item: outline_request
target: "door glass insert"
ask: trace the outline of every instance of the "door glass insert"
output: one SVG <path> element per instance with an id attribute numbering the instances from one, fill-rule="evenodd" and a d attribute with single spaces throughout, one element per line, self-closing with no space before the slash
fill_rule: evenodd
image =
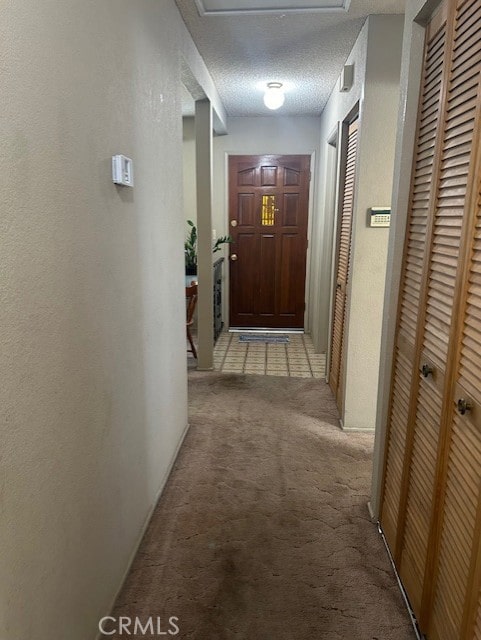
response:
<path id="1" fill-rule="evenodd" d="M 262 220 L 261 222 L 262 226 L 273 226 L 275 223 L 276 201 L 276 195 L 262 195 Z"/>

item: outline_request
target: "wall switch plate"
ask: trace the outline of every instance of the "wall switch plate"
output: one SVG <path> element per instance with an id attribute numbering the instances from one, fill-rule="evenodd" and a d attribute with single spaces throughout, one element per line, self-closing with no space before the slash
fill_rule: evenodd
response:
<path id="1" fill-rule="evenodd" d="M 132 187 L 134 183 L 133 178 L 133 163 L 131 159 L 123 155 L 114 155 L 112 158 L 112 179 L 115 184 Z"/>
<path id="2" fill-rule="evenodd" d="M 391 218 L 391 207 L 372 207 L 369 211 L 369 227 L 389 227 Z"/>

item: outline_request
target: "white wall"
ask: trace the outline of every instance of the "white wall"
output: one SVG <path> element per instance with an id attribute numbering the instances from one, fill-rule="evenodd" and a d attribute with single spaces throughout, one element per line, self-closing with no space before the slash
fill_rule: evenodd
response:
<path id="1" fill-rule="evenodd" d="M 367 227 L 367 210 L 372 206 L 391 205 L 391 200 L 399 93 L 402 40 L 404 16 L 370 16 L 364 98 L 360 130 L 355 212 L 353 218 L 353 237 L 348 297 L 344 411 L 343 424 L 345 428 L 373 429 L 375 425 L 384 298 L 384 291 L 389 230 Z"/>
<path id="2" fill-rule="evenodd" d="M 396 320 L 397 316 L 399 291 L 407 216 L 408 216 L 409 200 L 417 118 L 424 52 L 425 28 L 416 21 L 419 15 L 431 16 L 436 4 L 436 0 L 408 0 L 406 6 L 400 87 L 400 99 L 398 113 L 392 197 L 392 205 L 395 215 L 389 232 L 388 263 L 386 278 L 380 361 L 379 383 L 373 463 L 373 475 L 370 508 L 373 519 L 378 520 L 380 513 L 381 484 L 384 462 L 384 453 L 390 393 Z"/>
<path id="3" fill-rule="evenodd" d="M 368 24 L 366 21 L 345 64 L 354 65 L 354 82 L 350 92 L 339 92 L 338 87 L 334 88 L 320 119 L 320 143 L 318 189 L 318 200 L 314 215 L 312 242 L 311 281 L 311 294 L 309 300 L 309 310 L 312 321 L 312 336 L 314 344 L 319 352 L 325 352 L 328 347 L 328 337 L 333 237 L 335 221 L 335 213 L 331 206 L 330 190 L 328 168 L 328 143 L 332 136 L 338 129 L 339 122 L 343 122 L 352 111 L 357 103 L 363 100 L 364 91 L 368 30 Z"/>
<path id="4" fill-rule="evenodd" d="M 227 159 L 229 155 L 240 155 L 285 154 L 314 155 L 314 162 L 317 163 L 320 117 L 285 117 L 277 115 L 261 117 L 231 117 L 227 119 L 227 135 L 214 138 L 214 180 L 213 227 L 218 235 L 228 235 L 228 184 Z M 228 264 L 224 269 L 224 282 L 223 293 L 224 307 L 223 312 L 224 324 L 228 325 Z M 311 186 L 310 211 L 314 208 L 316 185 L 314 181 Z M 312 176 L 317 176 L 317 166 L 311 166 Z M 223 255 L 217 252 L 216 256 Z"/>
<path id="5" fill-rule="evenodd" d="M 107 614 L 187 425 L 183 273 L 182 128 L 180 109 L 180 67 L 182 57 L 195 62 L 197 70 L 205 70 L 191 43 L 173 0 L 47 0 L 40 2 L 3 2 L 0 27 L 1 55 L 0 172 L 2 286 L 0 312 L 0 390 L 0 637 L 9 640 L 94 639 L 99 616 Z M 124 153 L 134 160 L 135 188 L 130 190 L 112 185 L 109 160 L 114 153 Z"/>
<path id="6" fill-rule="evenodd" d="M 195 157 L 196 153 L 195 140 L 195 117 L 183 117 L 183 194 L 184 214 L 185 220 L 189 219 L 196 222 L 197 218 L 196 183 L 196 162 Z"/>
<path id="7" fill-rule="evenodd" d="M 388 230 L 367 227 L 367 213 L 370 206 L 390 205 L 393 175 L 394 154 L 399 96 L 399 84 L 404 16 L 369 16 L 348 60 L 355 68 L 355 85 L 348 94 L 342 94 L 335 88 L 321 119 L 321 174 L 319 192 L 322 196 L 326 189 L 325 161 L 327 142 L 338 122 L 344 121 L 358 101 L 360 106 L 360 126 L 353 219 L 350 279 L 347 298 L 345 348 L 346 357 L 342 422 L 345 429 L 373 429 L 375 424 L 381 332 L 383 315 L 384 287 L 387 259 Z M 332 238 L 334 215 L 321 200 L 318 227 L 324 231 L 316 235 L 321 241 L 312 249 L 320 254 L 320 260 L 313 260 L 313 266 L 321 265 L 321 297 L 312 299 L 316 346 L 322 350 L 326 345 L 329 316 L 326 275 L 332 258 L 332 245 L 326 246 L 328 238 Z M 311 281 L 316 282 L 315 272 Z"/>

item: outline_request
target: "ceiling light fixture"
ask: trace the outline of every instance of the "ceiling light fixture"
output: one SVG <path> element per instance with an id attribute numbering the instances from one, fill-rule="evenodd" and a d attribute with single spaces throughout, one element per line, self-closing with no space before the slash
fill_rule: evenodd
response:
<path id="1" fill-rule="evenodd" d="M 287 14 L 297 14 L 321 12 L 346 12 L 349 8 L 350 0 L 194 0 L 198 10 L 199 15 L 208 17 L 219 15 L 254 15 L 286 13 Z"/>
<path id="2" fill-rule="evenodd" d="M 285 97 L 284 93 L 282 89 L 283 85 L 279 82 L 269 82 L 264 96 L 264 102 L 265 106 L 272 110 L 275 110 L 281 107 L 284 103 Z"/>

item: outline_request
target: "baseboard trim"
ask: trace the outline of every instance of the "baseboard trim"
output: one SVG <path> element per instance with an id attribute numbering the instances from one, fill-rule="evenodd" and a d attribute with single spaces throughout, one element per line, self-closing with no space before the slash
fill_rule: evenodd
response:
<path id="1" fill-rule="evenodd" d="M 373 511 L 371 501 L 368 501 L 367 503 L 367 507 L 370 517 L 372 523 L 377 524 L 378 522 L 378 520 L 376 516 Z"/>
<path id="2" fill-rule="evenodd" d="M 130 557 L 123 575 L 120 585 L 115 594 L 112 600 L 108 612 L 104 615 L 109 615 L 112 611 L 116 601 L 124 585 L 140 546 L 155 509 L 162 495 L 177 458 L 186 436 L 190 428 L 189 422 L 185 428 L 162 480 L 160 487 L 143 523 L 139 536 Z M 94 640 L 102 640 L 102 634 L 99 630 Z"/>
<path id="3" fill-rule="evenodd" d="M 383 532 L 380 522 L 377 522 L 376 524 L 384 544 L 400 590 L 404 600 L 417 640 L 425 640 L 425 636 L 420 631 L 416 617 L 410 604 L 408 596 L 401 581 L 390 550 Z"/>
<path id="4" fill-rule="evenodd" d="M 376 429 L 372 428 L 368 428 L 350 427 L 345 427 L 342 422 L 343 421 L 340 421 L 341 425 L 341 429 L 346 432 L 353 432 L 360 433 L 358 432 L 365 433 L 374 433 Z"/>
<path id="5" fill-rule="evenodd" d="M 348 432 L 357 432 L 374 433 L 375 431 L 375 427 L 368 428 L 358 427 L 346 427 L 344 423 L 342 418 L 339 418 L 339 422 L 341 430 Z"/>

